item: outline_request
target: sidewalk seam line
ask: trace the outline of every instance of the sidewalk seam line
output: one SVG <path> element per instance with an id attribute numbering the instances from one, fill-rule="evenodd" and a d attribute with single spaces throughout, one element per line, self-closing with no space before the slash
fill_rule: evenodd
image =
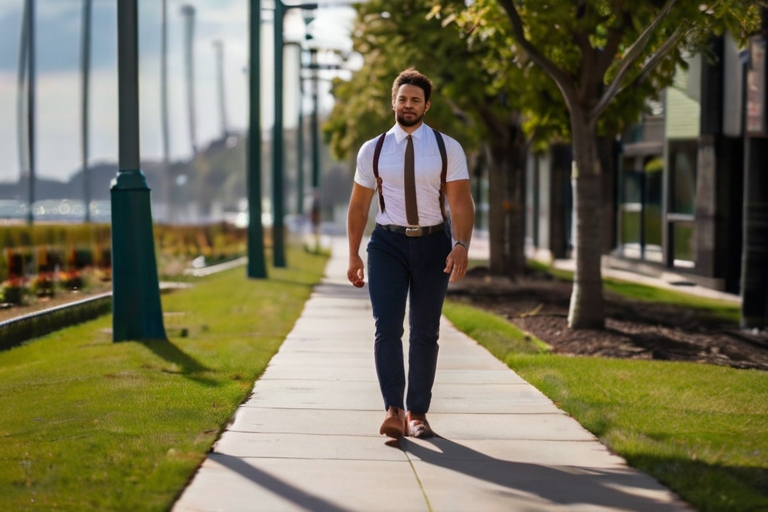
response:
<path id="1" fill-rule="evenodd" d="M 406 450 L 401 447 L 401 449 L 405 455 L 408 462 L 412 470 L 415 477 L 420 490 L 421 490 L 423 497 L 424 497 L 428 512 L 434 512 L 422 482 L 420 479 L 416 469 L 411 458 Z"/>

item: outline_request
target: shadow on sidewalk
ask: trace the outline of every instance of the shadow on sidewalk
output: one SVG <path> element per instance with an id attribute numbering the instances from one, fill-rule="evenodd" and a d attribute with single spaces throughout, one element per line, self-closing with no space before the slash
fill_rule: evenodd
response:
<path id="1" fill-rule="evenodd" d="M 321 498 L 308 493 L 247 463 L 238 457 L 219 453 L 210 453 L 208 458 L 235 472 L 261 487 L 300 507 L 316 512 L 350 512 L 350 510 L 338 506 Z"/>
<path id="2" fill-rule="evenodd" d="M 515 491 L 535 495 L 549 502 L 564 505 L 583 505 L 624 510 L 656 512 L 679 511 L 681 501 L 673 504 L 660 502 L 643 494 L 660 490 L 661 486 L 647 486 L 653 480 L 649 477 L 638 479 L 637 473 L 619 469 L 613 471 L 575 466 L 550 466 L 497 459 L 447 439 L 436 437 L 425 440 L 433 446 L 429 447 L 406 438 L 401 440 L 400 447 L 403 451 L 416 457 L 423 462 L 482 480 Z"/>

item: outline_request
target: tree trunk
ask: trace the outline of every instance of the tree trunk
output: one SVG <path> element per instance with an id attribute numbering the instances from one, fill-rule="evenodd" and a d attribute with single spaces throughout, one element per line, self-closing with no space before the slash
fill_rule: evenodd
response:
<path id="1" fill-rule="evenodd" d="M 519 116 L 513 112 L 505 114 L 502 120 L 489 109 L 481 109 L 481 115 L 485 123 L 489 137 L 487 148 L 489 171 L 489 211 L 488 218 L 490 251 L 489 266 L 491 275 L 503 275 L 515 280 L 525 269 L 524 237 L 525 229 L 524 219 L 525 205 L 524 185 L 526 149 L 526 142 L 519 123 Z"/>
<path id="2" fill-rule="evenodd" d="M 507 185 L 507 167 L 504 161 L 507 156 L 502 144 L 491 141 L 488 145 L 488 161 L 489 167 L 488 178 L 489 184 L 488 201 L 489 205 L 488 220 L 489 244 L 490 248 L 489 261 L 489 270 L 492 275 L 504 275 L 504 255 L 506 251 L 505 220 L 506 215 L 505 208 Z"/>
<path id="3" fill-rule="evenodd" d="M 509 278 L 514 280 L 519 276 L 524 274 L 526 269 L 525 246 L 525 172 L 527 152 L 527 143 L 521 128 L 519 124 L 514 124 L 510 129 L 510 139 L 508 147 L 508 155 L 509 164 L 507 180 L 507 198 L 508 210 L 506 231 L 507 235 L 507 251 L 505 261 L 505 273 Z"/>
<path id="4" fill-rule="evenodd" d="M 604 307 L 601 270 L 601 232 L 603 208 L 602 199 L 601 168 L 597 153 L 596 134 L 594 123 L 589 122 L 585 111 L 577 108 L 571 108 L 571 118 L 572 140 L 575 161 L 572 176 L 574 199 L 575 246 L 574 250 L 575 266 L 574 282 L 568 318 L 569 327 L 573 329 L 600 328 L 604 328 Z"/>

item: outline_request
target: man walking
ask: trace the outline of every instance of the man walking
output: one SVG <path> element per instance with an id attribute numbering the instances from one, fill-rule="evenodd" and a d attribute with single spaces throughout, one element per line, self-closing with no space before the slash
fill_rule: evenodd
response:
<path id="1" fill-rule="evenodd" d="M 434 435 L 426 417 L 430 405 L 438 355 L 439 324 L 448 283 L 465 277 L 468 259 L 467 254 L 474 221 L 474 209 L 465 154 L 457 141 L 430 128 L 422 120 L 429 109 L 432 84 L 428 77 L 411 68 L 399 74 L 392 86 L 392 103 L 396 124 L 384 134 L 365 143 L 359 151 L 347 222 L 349 249 L 348 279 L 356 288 L 364 285 L 364 264 L 359 252 L 371 202 L 378 189 L 379 210 L 376 216 L 376 225 L 367 247 L 369 290 L 375 322 L 375 364 L 386 413 L 379 433 L 396 438 L 403 435 L 426 437 Z M 404 318 L 407 299 L 409 303 L 410 345 L 407 398 L 402 343 Z"/>

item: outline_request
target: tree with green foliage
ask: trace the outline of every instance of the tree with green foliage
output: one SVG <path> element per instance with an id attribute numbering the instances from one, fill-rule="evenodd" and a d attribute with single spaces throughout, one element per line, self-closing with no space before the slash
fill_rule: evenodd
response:
<path id="1" fill-rule="evenodd" d="M 362 143 L 389 128 L 392 122 L 390 91 L 393 78 L 403 69 L 414 66 L 434 80 L 436 90 L 428 117 L 429 124 L 454 136 L 464 145 L 471 161 L 487 157 L 489 170 L 489 199 L 490 269 L 493 274 L 515 277 L 524 271 L 524 183 L 525 161 L 530 138 L 540 127 L 564 126 L 566 118 L 564 106 L 551 82 L 532 63 L 519 65 L 511 72 L 501 65 L 505 60 L 496 52 L 509 50 L 503 45 L 467 39 L 465 28 L 452 13 L 466 7 L 463 1 L 456 0 L 436 6 L 433 0 L 373 0 L 357 7 L 358 14 L 353 31 L 353 48 L 363 56 L 364 64 L 348 82 L 337 81 L 333 91 L 337 101 L 324 130 L 334 152 L 339 158 L 353 154 Z M 547 88 L 556 101 L 547 103 L 548 114 L 537 117 L 527 114 L 528 106 L 538 104 Z M 529 123 L 524 133 L 523 122 L 527 119 L 539 119 L 540 123 Z"/>
<path id="2" fill-rule="evenodd" d="M 572 176 L 574 200 L 576 270 L 568 320 L 570 328 L 603 328 L 605 318 L 601 273 L 601 219 L 606 213 L 601 202 L 602 181 L 596 141 L 599 130 L 607 123 L 634 122 L 638 102 L 669 85 L 677 67 L 685 53 L 695 53 L 705 48 L 712 35 L 728 30 L 739 39 L 758 29 L 760 5 L 765 5 L 764 0 L 709 0 L 698 2 L 679 0 L 648 0 L 641 2 L 616 0 L 475 0 L 462 12 L 463 18 L 473 23 L 481 38 L 493 36 L 500 31 L 508 31 L 513 39 L 509 69 L 515 68 L 514 60 L 530 60 L 545 71 L 557 86 L 568 109 L 574 160 Z M 500 7 L 506 14 L 508 22 L 501 26 L 495 22 Z"/>

